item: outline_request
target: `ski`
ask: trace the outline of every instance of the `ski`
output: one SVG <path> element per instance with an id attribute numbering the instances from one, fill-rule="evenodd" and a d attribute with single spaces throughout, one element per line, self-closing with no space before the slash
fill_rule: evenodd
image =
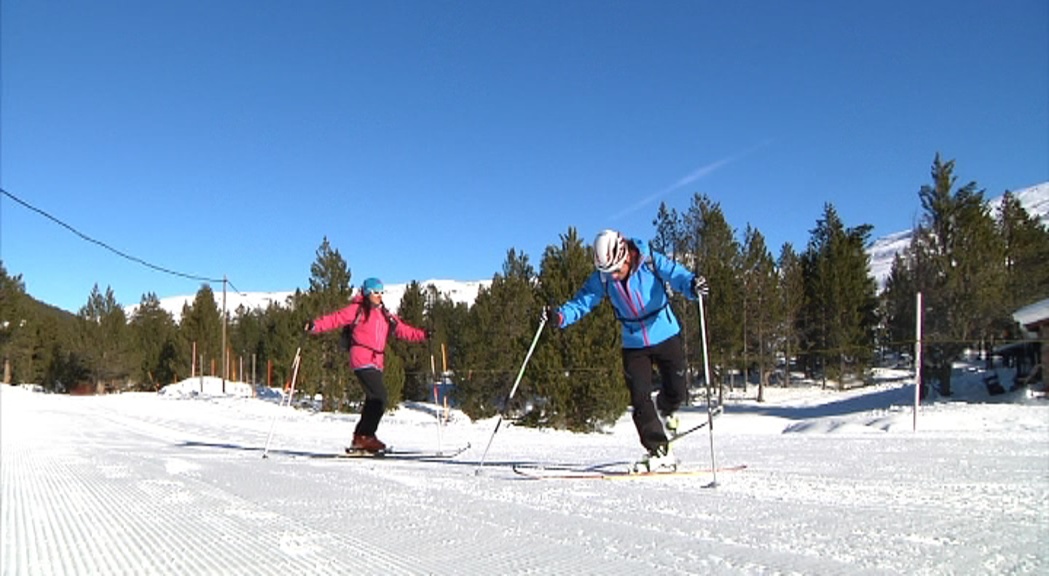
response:
<path id="1" fill-rule="evenodd" d="M 471 446 L 468 442 L 466 445 L 446 450 L 435 451 L 431 450 L 398 450 L 391 447 L 384 451 L 375 453 L 348 449 L 343 453 L 319 454 L 313 456 L 318 458 L 349 459 L 400 459 L 413 460 L 446 459 L 454 458 L 468 450 Z"/>
<path id="2" fill-rule="evenodd" d="M 714 472 L 709 468 L 695 469 L 691 468 L 643 472 L 633 472 L 628 470 L 560 469 L 551 469 L 518 465 L 513 465 L 513 471 L 526 479 L 535 480 L 634 480 L 662 478 L 708 476 Z M 737 466 L 721 467 L 715 470 L 719 473 L 741 471 L 747 468 L 746 464 Z"/>

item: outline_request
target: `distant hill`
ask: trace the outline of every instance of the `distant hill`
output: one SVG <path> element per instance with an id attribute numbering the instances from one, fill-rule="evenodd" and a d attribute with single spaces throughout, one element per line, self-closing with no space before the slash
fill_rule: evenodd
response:
<path id="1" fill-rule="evenodd" d="M 896 254 L 907 248 L 910 244 L 913 231 L 907 230 L 886 235 L 876 240 L 868 251 L 870 255 L 870 272 L 878 283 L 879 288 L 883 287 L 891 271 L 892 264 Z M 1049 226 L 1049 181 L 1013 193 L 1028 213 L 1039 218 L 1043 225 Z M 996 211 L 1004 196 L 1001 196 L 988 200 L 988 204 Z"/>

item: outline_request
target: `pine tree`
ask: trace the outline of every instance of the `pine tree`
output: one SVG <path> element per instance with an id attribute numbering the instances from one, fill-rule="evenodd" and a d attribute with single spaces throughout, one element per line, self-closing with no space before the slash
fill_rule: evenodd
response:
<path id="1" fill-rule="evenodd" d="M 20 275 L 10 276 L 0 260 L 0 358 L 2 375 L 0 382 L 7 384 L 24 380 L 20 378 L 18 372 L 22 359 L 30 357 L 28 332 L 25 328 L 27 311 L 25 305 L 25 287 Z"/>
<path id="2" fill-rule="evenodd" d="M 406 380 L 406 368 L 404 359 L 393 350 L 387 349 L 384 359 L 383 381 L 388 393 L 387 411 L 391 411 L 395 410 L 404 398 L 404 391 Z"/>
<path id="3" fill-rule="evenodd" d="M 998 302 L 1004 298 L 1005 249 L 981 190 L 972 182 L 955 190 L 954 161 L 943 162 L 937 153 L 931 171 L 933 185 L 923 185 L 918 194 L 925 212 L 914 238 L 913 249 L 916 253 L 916 288 L 923 293 L 926 312 L 923 316 L 924 331 L 929 341 L 927 356 L 940 384 L 940 393 L 950 395 L 951 364 L 964 349 L 979 344 L 990 332 L 999 308 Z"/>
<path id="4" fill-rule="evenodd" d="M 448 295 L 439 292 L 434 286 L 428 285 L 425 292 L 427 310 L 426 315 L 426 326 L 434 330 L 426 350 L 432 357 L 428 366 L 431 385 L 438 381 L 448 381 L 454 385 L 465 373 L 460 369 L 467 366 L 465 355 L 466 342 L 465 338 L 470 317 L 470 306 L 465 303 L 454 303 Z"/>
<path id="5" fill-rule="evenodd" d="M 798 348 L 800 340 L 798 328 L 804 306 L 805 296 L 805 282 L 801 260 L 790 243 L 784 243 L 781 249 L 777 264 L 780 284 L 778 293 L 781 299 L 780 306 L 782 313 L 780 326 L 777 332 L 781 335 L 784 351 L 784 384 L 789 386 L 791 381 L 791 365 Z"/>
<path id="6" fill-rule="evenodd" d="M 315 335 L 304 341 L 297 388 L 310 395 L 320 392 L 323 398 L 323 409 L 327 411 L 345 410 L 352 398 L 360 398 L 363 394 L 357 381 L 350 374 L 347 353 L 339 347 L 340 331 L 333 331 L 326 334 Z M 298 331 L 301 335 L 306 322 L 313 318 L 334 312 L 348 305 L 353 292 L 350 285 L 351 273 L 348 265 L 337 249 L 333 249 L 325 236 L 316 252 L 316 259 L 310 266 L 309 290 L 300 296 L 297 309 Z M 389 386 L 390 372 L 387 367 L 383 382 Z M 397 405 L 391 398 L 391 406 Z M 387 365 L 390 358 L 385 357 Z"/>
<path id="7" fill-rule="evenodd" d="M 352 292 L 351 281 L 352 276 L 348 264 L 337 249 L 333 249 L 328 239 L 325 235 L 316 252 L 316 258 L 310 268 L 311 275 L 308 281 L 308 293 L 315 300 L 312 304 L 328 309 L 334 309 L 341 306 L 345 306 Z"/>
<path id="8" fill-rule="evenodd" d="M 1004 243 L 1006 284 L 1005 289 L 1006 298 L 1002 301 L 1002 313 L 1009 327 L 1012 327 L 1011 311 L 1049 297 L 1049 246 L 1049 228 L 1030 215 L 1015 196 L 1010 192 L 1006 192 L 998 211 L 998 225 L 999 233 Z"/>
<path id="9" fill-rule="evenodd" d="M 690 269 L 695 269 L 695 259 L 687 249 L 689 244 L 683 218 L 676 210 L 667 208 L 662 202 L 653 224 L 656 229 L 656 235 L 651 241 L 652 250 L 669 258 L 680 262 Z M 690 373 L 694 373 L 696 364 L 701 361 L 698 356 L 701 347 L 698 344 L 698 309 L 681 294 L 671 293 L 671 308 L 679 320 L 684 350 Z"/>
<path id="10" fill-rule="evenodd" d="M 840 247 L 841 272 L 842 282 L 839 288 L 844 306 L 839 312 L 838 319 L 841 329 L 841 346 L 844 352 L 839 359 L 841 372 L 850 371 L 853 378 L 861 380 L 872 365 L 875 340 L 875 329 L 878 321 L 877 310 L 877 284 L 870 274 L 870 262 L 869 253 L 871 226 L 864 224 L 846 229 L 845 243 Z"/>
<path id="11" fill-rule="evenodd" d="M 237 368 L 237 380 L 252 383 L 257 385 L 263 381 L 260 377 L 261 362 L 264 360 L 265 312 L 259 309 L 248 309 L 240 305 L 235 312 L 231 323 L 229 340 L 234 364 Z"/>
<path id="12" fill-rule="evenodd" d="M 661 203 L 653 224 L 656 230 L 655 236 L 651 241 L 652 250 L 673 258 L 683 251 L 684 245 L 681 238 L 683 224 L 681 215 L 674 209 L 668 209 L 665 203 Z"/>
<path id="13" fill-rule="evenodd" d="M 101 393 L 112 387 L 120 386 L 130 373 L 128 347 L 126 314 L 117 301 L 111 288 L 107 287 L 105 295 L 100 292 L 96 283 L 86 305 L 80 309 L 78 315 L 81 320 L 81 334 L 84 348 L 88 355 L 88 363 L 96 385 L 96 392 Z"/>
<path id="14" fill-rule="evenodd" d="M 154 390 L 177 379 L 180 367 L 184 366 L 182 373 L 185 377 L 189 376 L 188 363 L 183 362 L 188 356 L 179 342 L 177 326 L 172 315 L 161 307 L 160 302 L 155 293 L 148 293 L 143 296 L 137 309 L 129 322 L 129 329 L 135 349 L 136 367 L 133 376 L 136 381 L 148 384 L 148 389 Z"/>
<path id="15" fill-rule="evenodd" d="M 399 359 L 403 360 L 404 380 L 403 389 L 397 397 L 409 400 L 424 400 L 429 387 L 430 371 L 430 360 L 428 346 L 413 342 L 407 342 L 391 338 L 390 349 Z M 407 286 L 396 313 L 402 320 L 413 326 L 425 329 L 426 296 L 421 285 L 416 281 L 412 281 Z M 391 388 L 390 403 L 395 404 Z"/>
<path id="16" fill-rule="evenodd" d="M 916 299 L 915 274 L 910 264 L 914 258 L 896 254 L 881 295 L 882 305 L 882 315 L 887 341 L 884 345 L 897 355 L 911 352 L 915 335 Z"/>
<path id="17" fill-rule="evenodd" d="M 535 272 L 527 256 L 510 249 L 501 274 L 495 275 L 489 288 L 480 290 L 469 315 L 470 319 L 464 331 L 465 365 L 475 367 L 458 384 L 456 394 L 462 408 L 471 418 L 488 417 L 502 410 L 518 413 L 525 403 L 520 400 L 530 395 L 528 382 L 523 382 L 512 406 L 504 406 L 502 402 L 509 394 L 518 369 L 535 333 L 538 310 L 533 286 Z"/>
<path id="18" fill-rule="evenodd" d="M 260 368 L 264 373 L 263 379 L 268 386 L 285 387 L 290 384 L 293 374 L 293 365 L 296 349 L 307 349 L 321 345 L 306 339 L 304 328 L 309 316 L 303 312 L 304 293 L 297 291 L 289 300 L 290 306 L 279 306 L 271 303 L 263 313 L 261 320 L 263 332 L 259 362 Z M 305 392 L 311 395 L 317 391 L 316 380 L 312 381 L 299 377 L 296 382 L 296 390 Z"/>
<path id="19" fill-rule="evenodd" d="M 871 227 L 867 225 L 846 229 L 832 204 L 826 204 L 823 216 L 812 231 L 808 248 L 802 259 L 806 282 L 806 302 L 803 314 L 804 334 L 803 348 L 807 351 L 809 369 L 819 369 L 825 381 L 828 376 L 838 381 L 840 386 L 844 386 L 847 380 L 859 377 L 869 366 L 873 344 L 873 329 L 876 319 L 876 287 L 869 273 L 869 257 L 865 250 Z"/>
<path id="20" fill-rule="evenodd" d="M 80 382 L 89 380 L 78 345 L 76 337 L 78 319 L 67 312 L 39 302 L 26 293 L 21 275 L 10 276 L 0 260 L 0 383 L 39 383 L 48 391 L 63 392 L 74 387 Z"/>
<path id="21" fill-rule="evenodd" d="M 80 319 L 62 312 L 58 314 L 37 314 L 39 321 L 36 330 L 34 358 L 38 359 L 37 364 L 42 371 L 39 381 L 46 389 L 55 392 L 67 392 L 77 388 L 79 383 L 90 381 L 90 373 L 85 362 L 85 356 L 76 344 L 76 324 Z"/>
<path id="22" fill-rule="evenodd" d="M 741 365 L 742 339 L 742 324 L 739 320 L 742 310 L 742 286 L 738 271 L 740 264 L 740 246 L 719 205 L 703 195 L 696 194 L 691 206 L 683 221 L 686 252 L 695 255 L 696 260 L 694 272 L 707 278 L 710 294 L 706 301 L 706 325 L 712 375 L 720 395 L 725 373 Z"/>
<path id="23" fill-rule="evenodd" d="M 549 326 L 534 359 L 535 394 L 544 401 L 543 408 L 533 411 L 531 423 L 584 431 L 591 431 L 614 422 L 628 406 L 629 398 L 623 379 L 620 346 L 618 336 L 620 329 L 610 305 L 601 305 L 584 319 L 565 330 Z M 572 297 L 593 272 L 593 255 L 574 228 L 569 228 L 558 247 L 548 246 L 543 257 L 537 300 L 548 305 L 560 305 Z"/>
<path id="24" fill-rule="evenodd" d="M 757 365 L 759 377 L 757 401 L 764 402 L 764 387 L 767 383 L 769 374 L 775 362 L 775 354 L 778 342 L 776 327 L 782 312 L 780 306 L 781 297 L 778 293 L 778 280 L 774 261 L 765 244 L 764 236 L 756 229 L 748 225 L 745 236 L 742 258 L 742 272 L 744 303 L 744 352 L 745 364 L 749 367 L 752 362 Z"/>
<path id="25" fill-rule="evenodd" d="M 191 354 L 195 347 L 196 357 L 192 359 L 197 366 L 197 375 L 207 375 L 218 376 L 222 374 L 222 318 L 216 303 L 210 284 L 202 284 L 192 303 L 184 306 L 181 315 L 180 332 Z"/>
<path id="26" fill-rule="evenodd" d="M 833 297 L 831 270 L 828 262 L 826 245 L 830 244 L 831 230 L 840 226 L 836 213 L 831 206 L 825 204 L 825 218 L 817 222 L 817 228 L 810 231 L 811 237 L 806 250 L 802 256 L 803 276 L 805 280 L 805 305 L 802 315 L 802 336 L 801 347 L 807 376 L 819 375 L 826 384 L 826 372 L 832 336 L 831 332 Z"/>
<path id="27" fill-rule="evenodd" d="M 430 341 L 429 351 L 434 357 L 432 368 L 443 382 L 447 379 L 456 386 L 469 370 L 467 359 L 468 326 L 470 321 L 470 305 L 464 302 L 454 303 L 450 297 L 437 291 L 434 286 L 428 286 L 427 297 L 429 309 L 428 315 L 431 320 L 434 333 Z"/>

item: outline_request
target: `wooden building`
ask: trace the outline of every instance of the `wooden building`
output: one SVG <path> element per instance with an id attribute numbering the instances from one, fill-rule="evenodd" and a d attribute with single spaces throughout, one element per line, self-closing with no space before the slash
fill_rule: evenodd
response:
<path id="1" fill-rule="evenodd" d="M 1027 383 L 1040 382 L 1046 384 L 1046 368 L 1049 364 L 1049 299 L 1045 299 L 1022 308 L 1013 313 L 1013 317 L 1027 332 L 1029 337 L 1035 341 L 1039 351 L 1034 357 L 1035 362 L 1029 373 L 1025 375 Z"/>

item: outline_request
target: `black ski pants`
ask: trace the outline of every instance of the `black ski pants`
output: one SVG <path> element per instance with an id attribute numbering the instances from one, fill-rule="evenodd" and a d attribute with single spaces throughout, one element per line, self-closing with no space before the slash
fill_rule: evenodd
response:
<path id="1" fill-rule="evenodd" d="M 678 409 L 687 397 L 686 364 L 682 341 L 679 334 L 654 346 L 637 349 L 623 349 L 622 354 L 626 382 L 630 392 L 633 411 L 633 420 L 642 444 L 649 452 L 667 443 L 667 438 L 659 415 L 672 413 Z M 660 375 L 661 385 L 654 405 L 651 398 L 653 387 L 653 366 L 657 367 Z"/>
<path id="2" fill-rule="evenodd" d="M 365 392 L 365 399 L 360 419 L 355 429 L 355 435 L 375 436 L 378 427 L 385 410 L 388 397 L 388 393 L 383 381 L 383 372 L 373 367 L 368 367 L 353 371 Z"/>

